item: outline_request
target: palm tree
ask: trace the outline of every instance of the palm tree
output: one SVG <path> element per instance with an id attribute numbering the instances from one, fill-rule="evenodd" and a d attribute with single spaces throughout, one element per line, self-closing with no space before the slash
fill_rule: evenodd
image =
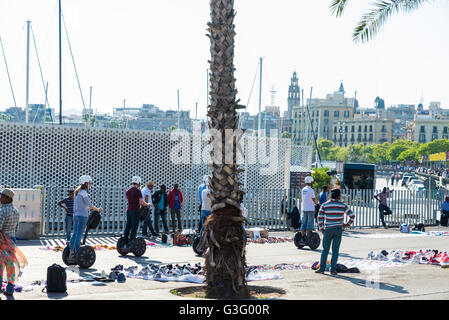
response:
<path id="1" fill-rule="evenodd" d="M 237 167 L 236 144 L 243 134 L 239 134 L 235 139 L 225 139 L 225 129 L 238 130 L 239 117 L 236 110 L 242 108 L 236 100 L 237 91 L 235 87 L 234 68 L 234 40 L 235 34 L 234 27 L 234 0 L 210 0 L 211 20 L 208 24 L 209 37 L 211 42 L 210 79 L 210 105 L 208 106 L 209 128 L 221 134 L 212 137 L 210 143 L 213 148 L 211 154 L 213 161 L 211 165 L 212 173 L 211 185 L 212 213 L 205 222 L 205 236 L 209 248 L 206 254 L 206 267 L 207 297 L 214 298 L 249 298 L 249 293 L 245 279 L 246 267 L 245 249 L 246 245 L 246 235 L 243 227 L 244 219 L 240 210 L 240 206 L 243 193 L 240 189 L 240 185 L 238 175 L 243 171 Z M 233 153 L 232 163 L 225 163 L 225 153 L 230 147 Z"/>
<path id="2" fill-rule="evenodd" d="M 410 12 L 420 7 L 425 3 L 429 2 L 433 2 L 433 0 L 378 0 L 372 4 L 373 8 L 363 15 L 357 26 L 354 28 L 353 37 L 354 42 L 367 42 L 375 37 L 388 18 L 394 13 L 405 12 Z M 342 15 L 349 1 L 350 0 L 333 0 L 330 7 L 332 13 L 339 17 Z"/>

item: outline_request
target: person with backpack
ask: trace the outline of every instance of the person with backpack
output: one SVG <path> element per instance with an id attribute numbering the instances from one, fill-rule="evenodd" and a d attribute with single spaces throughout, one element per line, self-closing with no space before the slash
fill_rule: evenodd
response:
<path id="1" fill-rule="evenodd" d="M 68 197 L 58 202 L 57 205 L 64 209 L 66 213 L 65 220 L 65 227 L 67 244 L 68 244 L 71 237 L 71 235 L 73 224 L 73 217 L 74 195 L 74 190 L 70 190 L 68 191 L 69 195 Z"/>
<path id="2" fill-rule="evenodd" d="M 354 221 L 355 215 L 348 206 L 340 200 L 341 196 L 341 192 L 340 189 L 333 189 L 331 192 L 331 199 L 322 205 L 319 211 L 318 220 L 319 229 L 323 232 L 323 248 L 320 261 L 320 268 L 315 272 L 323 274 L 326 268 L 328 254 L 332 243 L 332 254 L 330 270 L 331 275 L 337 275 L 337 271 L 336 269 L 343 230 L 351 225 Z M 344 223 L 344 216 L 348 215 L 349 219 L 348 223 Z"/>
<path id="3" fill-rule="evenodd" d="M 69 241 L 69 245 L 70 253 L 68 257 L 68 263 L 76 263 L 76 253 L 81 245 L 81 239 L 84 233 L 87 226 L 87 222 L 89 214 L 89 210 L 100 212 L 104 209 L 95 207 L 91 202 L 88 193 L 92 183 L 92 177 L 84 175 L 79 178 L 79 186 L 75 189 L 74 194 L 74 210 L 73 217 L 74 227 L 72 235 Z"/>
<path id="4" fill-rule="evenodd" d="M 171 216 L 171 223 L 174 234 L 176 232 L 175 225 L 175 214 L 178 224 L 178 232 L 181 232 L 182 230 L 181 212 L 181 208 L 183 201 L 183 196 L 182 192 L 178 189 L 178 184 L 174 184 L 174 188 L 169 192 L 168 197 L 168 202 L 170 210 Z"/>
<path id="5" fill-rule="evenodd" d="M 167 215 L 168 197 L 166 191 L 166 187 L 165 185 L 161 185 L 159 190 L 154 193 L 152 199 L 155 209 L 154 225 L 154 229 L 157 234 L 159 234 L 159 230 L 160 218 L 162 218 L 163 225 L 165 233 L 169 233 L 169 229 L 167 223 Z"/>
<path id="6" fill-rule="evenodd" d="M 124 240 L 124 244 L 123 248 L 128 249 L 130 246 L 130 244 L 136 237 L 140 219 L 140 206 L 148 207 L 152 206 L 143 200 L 142 192 L 139 188 L 141 183 L 141 178 L 135 175 L 132 179 L 132 185 L 126 192 L 126 197 L 128 201 L 127 214 L 127 219 L 124 234 L 123 236 Z"/>
<path id="7" fill-rule="evenodd" d="M 0 262 L 0 284 L 3 280 L 3 275 L 4 269 L 6 269 L 7 277 L 7 284 L 4 293 L 7 296 L 13 296 L 14 293 L 15 283 L 20 275 L 22 270 L 27 264 L 27 260 L 21 251 L 16 245 L 16 233 L 18 229 L 20 213 L 13 205 L 13 201 L 15 194 L 12 190 L 5 188 L 0 193 Z"/>

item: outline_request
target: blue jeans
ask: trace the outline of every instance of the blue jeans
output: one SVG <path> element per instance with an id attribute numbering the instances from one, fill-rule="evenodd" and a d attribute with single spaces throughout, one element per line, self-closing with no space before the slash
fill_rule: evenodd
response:
<path id="1" fill-rule="evenodd" d="M 167 213 L 166 208 L 162 210 L 156 207 L 155 210 L 154 225 L 154 229 L 156 233 L 159 233 L 160 218 L 162 218 L 163 226 L 165 232 L 168 233 L 169 231 L 169 229 L 167 223 Z"/>
<path id="2" fill-rule="evenodd" d="M 203 210 L 201 212 L 201 226 L 200 235 L 201 237 L 204 229 L 204 225 L 205 221 L 207 218 L 211 213 L 211 211 Z"/>
<path id="3" fill-rule="evenodd" d="M 71 215 L 66 215 L 65 220 L 65 227 L 66 237 L 67 241 L 70 241 L 73 224 L 73 216 Z"/>
<path id="4" fill-rule="evenodd" d="M 76 252 L 80 247 L 81 243 L 81 238 L 82 238 L 86 228 L 88 217 L 78 216 L 74 216 L 73 219 L 74 224 L 73 233 L 70 239 L 69 249 L 72 251 Z"/>
<path id="5" fill-rule="evenodd" d="M 131 242 L 136 238 L 137 232 L 139 226 L 140 218 L 140 212 L 130 211 L 128 209 L 127 214 L 127 220 L 124 233 L 125 243 L 127 243 Z"/>
<path id="6" fill-rule="evenodd" d="M 303 215 L 301 227 L 300 231 L 312 231 L 314 226 L 315 212 L 316 211 L 303 211 Z"/>
<path id="7" fill-rule="evenodd" d="M 332 243 L 331 271 L 336 271 L 336 267 L 338 259 L 340 245 L 341 243 L 343 228 L 341 227 L 334 227 L 336 228 L 325 229 L 323 239 L 323 248 L 320 261 L 320 266 L 319 271 L 325 271 L 327 260 L 328 254 Z"/>

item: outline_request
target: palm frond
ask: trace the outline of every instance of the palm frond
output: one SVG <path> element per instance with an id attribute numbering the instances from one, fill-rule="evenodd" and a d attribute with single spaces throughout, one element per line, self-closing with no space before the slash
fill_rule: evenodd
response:
<path id="1" fill-rule="evenodd" d="M 373 8 L 362 16 L 361 20 L 355 28 L 353 34 L 353 42 L 366 42 L 374 38 L 388 19 L 393 13 L 406 12 L 410 12 L 420 7 L 427 2 L 432 2 L 435 0 L 384 0 L 373 3 L 374 8 Z"/>
<path id="2" fill-rule="evenodd" d="M 338 17 L 342 16 L 344 10 L 348 2 L 348 0 L 333 0 L 333 1 L 330 6 L 331 13 L 336 15 L 336 17 Z"/>

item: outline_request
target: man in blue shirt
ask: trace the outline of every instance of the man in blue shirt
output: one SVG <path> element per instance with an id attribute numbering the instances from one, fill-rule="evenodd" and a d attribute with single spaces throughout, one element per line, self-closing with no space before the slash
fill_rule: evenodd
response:
<path id="1" fill-rule="evenodd" d="M 444 202 L 442 202 L 442 214 L 440 220 L 440 224 L 447 227 L 448 226 L 449 212 L 449 197 L 446 197 Z"/>
<path id="2" fill-rule="evenodd" d="M 68 243 L 71 237 L 71 233 L 73 225 L 73 221 L 74 195 L 74 190 L 69 190 L 69 197 L 62 200 L 57 203 L 58 205 L 66 211 L 65 222 L 65 227 L 67 243 Z"/>
<path id="3" fill-rule="evenodd" d="M 323 191 L 320 193 L 319 198 L 319 204 L 321 205 L 327 201 L 327 196 L 328 188 L 327 186 L 323 186 Z"/>

